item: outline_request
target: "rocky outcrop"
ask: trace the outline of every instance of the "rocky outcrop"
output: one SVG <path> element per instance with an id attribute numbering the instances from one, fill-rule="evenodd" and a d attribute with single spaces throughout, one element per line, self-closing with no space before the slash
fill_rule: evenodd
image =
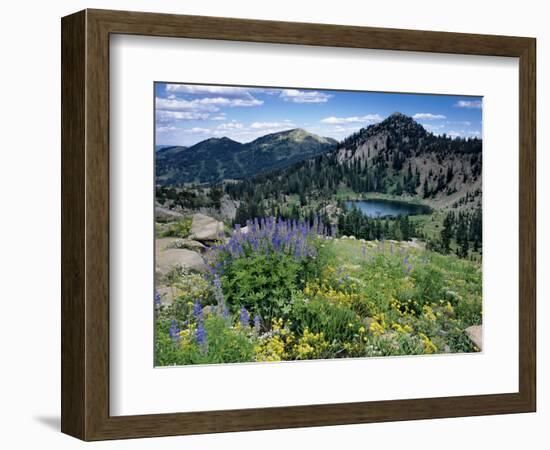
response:
<path id="1" fill-rule="evenodd" d="M 224 226 L 222 222 L 203 214 L 198 213 L 193 215 L 191 228 L 189 238 L 197 241 L 206 242 L 219 240 L 224 237 Z"/>
<path id="2" fill-rule="evenodd" d="M 175 242 L 181 241 L 180 239 L 174 238 L 161 238 L 156 240 L 156 249 L 155 253 L 156 259 L 156 274 L 157 280 L 163 277 L 172 269 L 177 266 L 200 272 L 206 271 L 206 265 L 203 258 L 198 252 L 183 248 L 172 248 Z"/>
<path id="3" fill-rule="evenodd" d="M 206 271 L 206 265 L 203 258 L 199 253 L 185 249 L 167 249 L 162 251 L 156 261 L 157 268 L 157 272 L 162 276 L 166 275 L 173 267 L 180 266 L 192 270 L 202 272 Z"/>
<path id="4" fill-rule="evenodd" d="M 480 351 L 482 350 L 483 342 L 482 329 L 482 325 L 476 325 L 468 327 L 464 330 L 465 332 L 476 347 L 478 347 Z"/>
<path id="5" fill-rule="evenodd" d="M 173 210 L 164 207 L 157 204 L 155 207 L 155 217 L 156 221 L 161 222 L 167 222 L 181 219 L 183 216 L 182 214 Z"/>
<path id="6" fill-rule="evenodd" d="M 175 239 L 170 245 L 171 248 L 178 249 L 185 249 L 192 250 L 198 252 L 203 252 L 207 247 L 203 244 L 201 242 L 189 239 Z"/>

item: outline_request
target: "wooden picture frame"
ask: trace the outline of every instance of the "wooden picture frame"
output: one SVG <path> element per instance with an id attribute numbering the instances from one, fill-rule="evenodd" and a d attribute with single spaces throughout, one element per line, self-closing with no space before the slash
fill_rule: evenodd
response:
<path id="1" fill-rule="evenodd" d="M 347 424 L 525 412 L 536 411 L 536 111 L 535 103 L 536 41 L 532 38 L 281 22 L 99 10 L 86 10 L 62 18 L 62 412 L 61 427 L 63 432 L 84 440 L 98 440 Z M 519 159 L 520 163 L 519 220 L 519 393 L 296 406 L 253 409 L 130 416 L 109 416 L 109 38 L 110 34 L 121 34 L 375 49 L 513 57 L 519 58 Z"/>

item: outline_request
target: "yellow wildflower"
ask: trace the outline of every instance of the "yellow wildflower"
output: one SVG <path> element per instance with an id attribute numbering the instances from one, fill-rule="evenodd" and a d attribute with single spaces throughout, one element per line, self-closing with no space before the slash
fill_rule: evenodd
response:
<path id="1" fill-rule="evenodd" d="M 424 305 L 423 310 L 423 314 L 426 319 L 433 322 L 434 320 L 435 322 L 437 318 L 433 311 L 433 309 L 428 305 Z"/>
<path id="2" fill-rule="evenodd" d="M 437 351 L 437 347 L 435 345 L 428 336 L 423 333 L 419 333 L 424 345 L 424 349 L 426 354 L 432 354 L 436 352 Z"/>
<path id="3" fill-rule="evenodd" d="M 385 329 L 379 322 L 375 321 L 374 321 L 370 323 L 369 329 L 374 335 L 379 336 L 385 333 Z"/>

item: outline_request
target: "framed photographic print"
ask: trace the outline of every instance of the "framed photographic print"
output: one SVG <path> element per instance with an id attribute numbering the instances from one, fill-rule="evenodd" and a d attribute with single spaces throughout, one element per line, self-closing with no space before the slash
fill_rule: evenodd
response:
<path id="1" fill-rule="evenodd" d="M 298 427 L 535 411 L 536 400 L 535 277 L 535 39 L 526 38 L 95 10 L 85 10 L 62 19 L 62 431 L 85 440 L 94 440 Z"/>

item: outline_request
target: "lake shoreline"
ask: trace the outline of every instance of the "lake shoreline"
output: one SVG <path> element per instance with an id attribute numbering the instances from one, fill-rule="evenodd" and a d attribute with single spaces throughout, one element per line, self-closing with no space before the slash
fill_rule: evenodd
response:
<path id="1" fill-rule="evenodd" d="M 434 210 L 429 205 L 413 203 L 402 200 L 386 199 L 379 198 L 375 199 L 350 199 L 345 201 L 346 207 L 349 209 L 356 208 L 364 215 L 370 218 L 394 218 L 402 216 L 431 215 Z"/>

